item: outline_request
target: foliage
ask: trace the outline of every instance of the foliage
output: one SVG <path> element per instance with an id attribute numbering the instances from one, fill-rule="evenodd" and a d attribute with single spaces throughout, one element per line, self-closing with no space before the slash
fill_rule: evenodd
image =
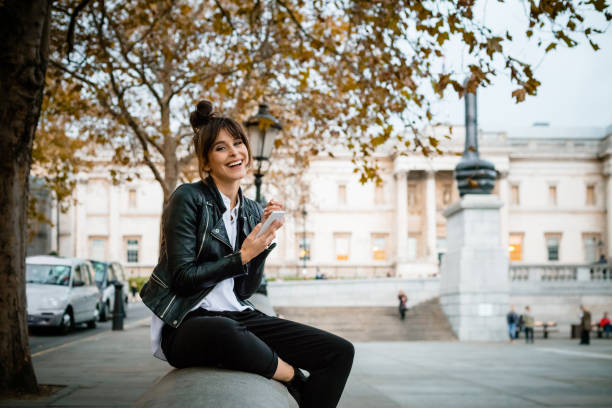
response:
<path id="1" fill-rule="evenodd" d="M 362 182 L 379 179 L 373 154 L 384 144 L 400 155 L 413 150 L 428 155 L 439 150 L 436 139 L 418 136 L 423 124 L 435 121 L 431 111 L 432 94 L 443 97 L 452 91 L 460 96 L 488 84 L 499 74 L 493 61 L 502 62 L 503 70 L 517 87 L 511 94 L 519 102 L 536 93 L 540 84 L 530 65 L 506 50 L 516 33 L 497 34 L 474 17 L 476 5 L 474 0 L 449 1 L 275 0 L 247 2 L 240 0 L 176 0 L 92 1 L 82 10 L 74 30 L 74 52 L 65 57 L 65 38 L 74 4 L 69 0 L 62 0 L 55 6 L 52 62 L 49 73 L 57 87 L 79 93 L 72 103 L 83 106 L 79 113 L 65 113 L 80 134 L 113 148 L 115 163 L 125 165 L 135 161 L 147 164 L 168 196 L 193 158 L 187 115 L 199 98 L 211 99 L 222 112 L 242 120 L 262 101 L 270 103 L 272 113 L 282 121 L 285 130 L 276 147 L 284 147 L 296 170 L 305 167 L 311 155 L 328 152 L 330 146 L 341 145 L 349 149 Z M 603 32 L 585 21 L 585 12 L 612 18 L 604 0 L 523 0 L 526 12 L 524 32 L 547 52 L 561 45 L 573 47 L 582 36 L 597 50 L 596 35 Z M 467 45 L 469 58 L 467 82 L 461 72 L 446 72 L 437 68 L 449 41 L 458 39 Z M 406 130 L 393 125 L 399 121 Z M 554 40 L 546 42 L 550 32 Z"/>
<path id="2" fill-rule="evenodd" d="M 129 286 L 131 289 L 132 282 L 136 282 L 137 288 L 139 293 L 140 291 L 144 285 L 148 280 L 148 278 L 146 277 L 130 277 L 129 279 L 128 277 Z"/>

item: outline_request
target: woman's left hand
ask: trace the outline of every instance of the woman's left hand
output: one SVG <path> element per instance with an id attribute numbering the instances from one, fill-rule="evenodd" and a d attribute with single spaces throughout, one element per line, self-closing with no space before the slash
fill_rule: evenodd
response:
<path id="1" fill-rule="evenodd" d="M 265 207 L 261 221 L 261 223 L 264 223 L 273 211 L 279 211 L 283 210 L 283 205 L 279 202 L 272 199 L 271 199 Z"/>

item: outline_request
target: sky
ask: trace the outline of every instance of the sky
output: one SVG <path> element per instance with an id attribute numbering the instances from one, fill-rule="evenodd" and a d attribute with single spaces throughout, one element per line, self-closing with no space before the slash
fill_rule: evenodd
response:
<path id="1" fill-rule="evenodd" d="M 612 27 L 604 23 L 600 24 L 603 19 L 591 20 L 587 17 L 587 22 L 596 22 L 601 29 L 608 27 L 606 32 L 598 37 L 596 41 L 600 48 L 596 53 L 584 38 L 578 35 L 579 45 L 573 48 L 559 47 L 546 55 L 523 35 L 515 35 L 510 46 L 514 55 L 531 63 L 536 78 L 541 82 L 537 96 L 527 96 L 526 100 L 517 104 L 510 94 L 518 86 L 512 85 L 505 75 L 498 76 L 492 85 L 480 89 L 478 95 L 478 122 L 481 129 L 492 131 L 506 129 L 510 127 L 532 126 L 534 122 L 548 122 L 551 127 L 607 127 L 612 125 Z M 525 32 L 525 22 L 524 11 L 516 6 L 517 2 L 512 6 L 501 6 L 495 1 L 479 1 L 480 10 L 487 24 L 500 34 L 510 27 L 514 33 Z M 464 123 L 464 101 L 449 93 L 445 99 L 434 104 L 434 109 L 440 122 L 458 125 Z M 448 46 L 445 64 L 450 68 L 461 70 L 461 65 L 467 65 L 465 58 L 467 52 L 462 44 L 456 42 Z"/>

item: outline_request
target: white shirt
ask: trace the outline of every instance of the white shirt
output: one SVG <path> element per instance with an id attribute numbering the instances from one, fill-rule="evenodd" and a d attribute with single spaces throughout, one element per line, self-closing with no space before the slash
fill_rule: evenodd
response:
<path id="1" fill-rule="evenodd" d="M 212 291 L 197 305 L 191 311 L 201 307 L 210 311 L 243 311 L 251 307 L 240 304 L 234 292 L 234 278 L 228 278 L 216 284 Z M 227 234 L 231 245 L 235 249 L 236 243 L 238 222 L 237 221 L 240 202 L 230 211 L 230 199 L 220 192 L 226 210 L 222 217 Z M 151 324 L 151 344 L 152 352 L 154 356 L 165 361 L 167 360 L 164 355 L 161 346 L 161 334 L 164 322 L 153 313 Z"/>

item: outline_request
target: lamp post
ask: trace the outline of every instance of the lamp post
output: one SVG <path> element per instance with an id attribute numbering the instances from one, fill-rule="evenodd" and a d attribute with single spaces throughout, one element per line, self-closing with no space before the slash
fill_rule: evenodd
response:
<path id="1" fill-rule="evenodd" d="M 271 115 L 267 104 L 263 103 L 259 105 L 258 113 L 246 121 L 245 126 L 248 134 L 252 152 L 255 163 L 255 171 L 256 201 L 265 206 L 261 193 L 261 187 L 262 179 L 269 166 L 269 160 L 274 144 L 275 140 L 282 128 L 278 120 Z"/>
<path id="2" fill-rule="evenodd" d="M 306 234 L 306 220 L 307 212 L 304 207 L 301 212 L 301 213 L 303 217 L 303 230 L 302 245 L 303 255 L 302 259 L 303 263 L 302 272 L 304 278 L 306 275 L 306 258 L 308 253 L 307 249 Z"/>

